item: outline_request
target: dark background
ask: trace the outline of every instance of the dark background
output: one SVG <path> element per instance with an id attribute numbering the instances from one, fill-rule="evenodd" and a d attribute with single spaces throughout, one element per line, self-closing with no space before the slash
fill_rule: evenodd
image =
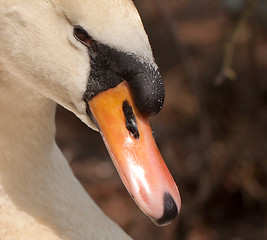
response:
<path id="1" fill-rule="evenodd" d="M 182 199 L 182 208 L 179 219 L 167 227 L 156 227 L 137 207 L 124 188 L 109 157 L 99 134 L 89 129 L 70 113 L 59 107 L 57 115 L 57 141 L 70 163 L 75 174 L 88 192 L 106 214 L 119 224 L 136 240 L 211 240 L 215 239 L 250 240 L 267 239 L 267 109 L 267 0 L 134 0 L 139 11 L 150 39 L 154 54 L 163 76 L 166 89 L 166 99 L 164 108 L 159 114 L 151 119 L 155 137 L 162 154 L 178 185 Z"/>

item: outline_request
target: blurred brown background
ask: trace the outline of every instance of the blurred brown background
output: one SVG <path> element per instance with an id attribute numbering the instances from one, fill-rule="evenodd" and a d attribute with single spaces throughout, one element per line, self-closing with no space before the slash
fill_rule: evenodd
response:
<path id="1" fill-rule="evenodd" d="M 182 195 L 182 208 L 179 219 L 167 227 L 156 227 L 137 207 L 124 188 L 109 157 L 99 134 L 89 129 L 70 113 L 59 107 L 57 117 L 57 141 L 70 163 L 75 174 L 89 193 L 106 214 L 119 224 L 136 240 L 219 240 L 223 239 L 242 240 L 256 240 L 267 239 L 267 74 L 267 0 L 134 0 L 141 15 L 165 83 L 166 91 L 165 105 L 161 113 L 151 119 L 155 137 L 164 158 L 176 181 Z"/>

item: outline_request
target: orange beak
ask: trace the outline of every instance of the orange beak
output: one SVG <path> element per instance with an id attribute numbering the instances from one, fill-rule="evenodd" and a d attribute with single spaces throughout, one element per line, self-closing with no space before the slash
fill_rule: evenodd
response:
<path id="1" fill-rule="evenodd" d="M 135 105 L 128 86 L 126 82 L 122 82 L 116 87 L 108 90 L 97 95 L 88 102 L 90 110 L 102 136 L 109 153 L 124 184 L 130 194 L 142 211 L 147 215 L 158 225 L 166 225 L 176 217 L 181 206 L 181 201 L 178 189 L 162 157 L 154 140 L 148 118 L 141 115 Z"/>

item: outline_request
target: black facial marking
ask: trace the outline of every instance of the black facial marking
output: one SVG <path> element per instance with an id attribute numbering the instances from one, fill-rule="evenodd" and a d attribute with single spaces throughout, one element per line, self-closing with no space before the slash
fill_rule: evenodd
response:
<path id="1" fill-rule="evenodd" d="M 139 139 L 140 135 L 137 126 L 136 118 L 133 112 L 132 108 L 127 100 L 126 99 L 123 103 L 122 107 L 124 114 L 126 122 L 125 121 L 126 127 L 129 132 L 135 139 Z"/>
<path id="2" fill-rule="evenodd" d="M 119 72 L 120 72 L 119 68 L 114 60 L 116 56 L 114 49 L 106 47 L 103 45 L 93 41 L 92 46 L 89 50 L 90 61 L 91 69 L 86 91 L 84 97 L 87 101 L 99 93 L 115 87 L 124 80 L 119 76 Z"/>
<path id="3" fill-rule="evenodd" d="M 157 114 L 163 106 L 165 97 L 165 91 L 163 83 L 160 75 L 158 70 L 151 66 L 144 63 L 139 63 L 139 68 L 128 78 L 126 78 L 131 90 L 133 93 L 134 100 L 137 107 L 141 113 L 148 116 Z"/>
<path id="4" fill-rule="evenodd" d="M 176 204 L 173 198 L 170 193 L 166 192 L 164 195 L 164 211 L 163 216 L 159 219 L 153 219 L 154 222 L 158 225 L 165 225 L 175 219 L 175 218 L 178 214 L 178 209 Z"/>
<path id="5" fill-rule="evenodd" d="M 139 58 L 135 55 L 119 51 L 111 47 L 102 44 L 96 41 L 92 37 L 90 46 L 87 46 L 90 58 L 90 63 L 91 67 L 90 74 L 86 91 L 84 95 L 84 99 L 86 102 L 99 93 L 115 87 L 123 81 L 127 81 L 131 89 L 136 106 L 142 114 L 149 116 L 158 113 L 161 109 L 164 103 L 165 93 L 163 82 L 155 64 L 151 64 L 143 59 Z"/>

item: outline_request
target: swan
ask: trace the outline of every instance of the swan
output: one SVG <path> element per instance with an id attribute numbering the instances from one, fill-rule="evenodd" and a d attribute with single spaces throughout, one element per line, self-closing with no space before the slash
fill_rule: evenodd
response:
<path id="1" fill-rule="evenodd" d="M 157 65 L 154 60 L 148 39 L 137 11 L 131 0 L 24 0 L 0 0 L 0 239 L 7 240 L 103 240 L 109 239 L 124 240 L 131 239 L 121 228 L 104 214 L 87 194 L 73 174 L 66 160 L 55 142 L 55 118 L 56 104 L 60 104 L 73 113 L 89 127 L 100 132 L 123 183 L 141 210 L 151 218 L 157 225 L 165 225 L 175 218 L 181 207 L 179 192 L 155 144 L 149 124 L 148 117 L 160 111 L 164 100 L 164 89 Z"/>

